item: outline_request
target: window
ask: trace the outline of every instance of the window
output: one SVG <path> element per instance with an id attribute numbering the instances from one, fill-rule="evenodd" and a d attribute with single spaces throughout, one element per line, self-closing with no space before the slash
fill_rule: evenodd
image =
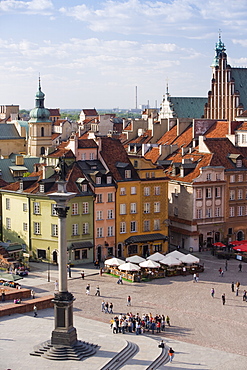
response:
<path id="1" fill-rule="evenodd" d="M 130 206 L 130 213 L 134 214 L 137 213 L 137 206 L 136 208 L 137 204 L 135 203 L 131 203 Z"/>
<path id="2" fill-rule="evenodd" d="M 125 187 L 121 187 L 120 190 L 120 195 L 126 195 L 126 188 Z"/>
<path id="3" fill-rule="evenodd" d="M 114 212 L 111 208 L 111 210 L 108 210 L 107 213 L 107 218 L 109 219 L 113 219 L 114 217 Z"/>
<path id="4" fill-rule="evenodd" d="M 210 208 L 206 208 L 206 216 L 207 218 L 211 218 L 212 216 L 212 209 Z"/>
<path id="5" fill-rule="evenodd" d="M 175 194 L 174 192 L 175 197 L 178 197 L 178 189 L 177 188 L 173 189 L 175 190 Z"/>
<path id="6" fill-rule="evenodd" d="M 221 188 L 219 187 L 215 187 L 215 197 L 217 198 L 221 197 Z"/>
<path id="7" fill-rule="evenodd" d="M 143 207 L 144 206 L 143 212 L 147 214 L 148 213 L 150 213 L 150 203 L 144 203 Z"/>
<path id="8" fill-rule="evenodd" d="M 114 236 L 114 231 L 112 230 L 114 230 L 113 226 L 109 226 L 108 229 L 108 236 L 111 237 L 109 236 Z"/>
<path id="9" fill-rule="evenodd" d="M 8 198 L 6 198 L 6 210 L 10 210 L 10 199 Z"/>
<path id="10" fill-rule="evenodd" d="M 228 228 L 228 235 L 232 235 L 233 233 L 233 229 L 232 228 Z"/>
<path id="11" fill-rule="evenodd" d="M 243 216 L 244 214 L 244 206 L 238 206 L 237 209 L 237 216 Z"/>
<path id="12" fill-rule="evenodd" d="M 46 250 L 44 249 L 37 249 L 37 254 L 39 259 L 46 259 Z"/>
<path id="13" fill-rule="evenodd" d="M 34 234 L 36 235 L 40 235 L 41 233 L 41 226 L 40 222 L 34 222 Z"/>
<path id="14" fill-rule="evenodd" d="M 112 182 L 112 176 L 107 176 L 107 184 L 111 184 Z"/>
<path id="15" fill-rule="evenodd" d="M 102 203 L 103 201 L 103 194 L 97 194 L 97 203 Z"/>
<path id="16" fill-rule="evenodd" d="M 220 174 L 216 174 L 216 181 L 220 181 L 221 179 L 221 175 Z"/>
<path id="17" fill-rule="evenodd" d="M 133 186 L 131 188 L 131 195 L 137 194 L 136 193 L 136 188 L 137 187 Z"/>
<path id="18" fill-rule="evenodd" d="M 207 181 L 211 181 L 211 173 L 207 173 L 206 178 Z"/>
<path id="19" fill-rule="evenodd" d="M 93 152 L 89 154 L 91 155 L 89 156 L 90 158 L 90 160 L 94 160 L 94 153 Z"/>
<path id="20" fill-rule="evenodd" d="M 83 223 L 82 226 L 82 232 L 85 236 L 85 234 L 89 234 L 89 223 L 87 222 L 85 223 Z"/>
<path id="21" fill-rule="evenodd" d="M 144 196 L 149 196 L 150 194 L 150 187 L 144 187 Z"/>
<path id="22" fill-rule="evenodd" d="M 57 205 L 55 204 L 51 204 L 51 215 L 53 216 L 57 216 Z"/>
<path id="23" fill-rule="evenodd" d="M 239 200 L 243 199 L 243 190 L 242 189 L 238 189 L 238 198 Z"/>
<path id="24" fill-rule="evenodd" d="M 51 227 L 51 235 L 55 237 L 59 236 L 58 235 L 58 225 L 56 224 L 52 224 Z"/>
<path id="25" fill-rule="evenodd" d="M 160 219 L 154 219 L 154 230 L 160 230 Z"/>
<path id="26" fill-rule="evenodd" d="M 138 246 L 136 245 L 129 245 L 128 248 L 128 254 L 130 255 L 139 253 L 138 252 Z"/>
<path id="27" fill-rule="evenodd" d="M 137 168 L 138 166 L 138 161 L 136 160 L 134 160 L 134 167 Z"/>
<path id="28" fill-rule="evenodd" d="M 99 177 L 96 177 L 96 184 L 101 184 L 101 177 L 97 176 Z"/>
<path id="29" fill-rule="evenodd" d="M 161 252 L 162 250 L 162 244 L 160 243 L 156 244 L 153 245 L 154 251 L 155 252 Z"/>
<path id="30" fill-rule="evenodd" d="M 89 212 L 89 203 L 87 202 L 83 202 L 83 214 L 88 214 Z"/>
<path id="31" fill-rule="evenodd" d="M 243 174 L 239 174 L 238 177 L 238 182 L 243 182 Z"/>
<path id="32" fill-rule="evenodd" d="M 150 231 L 150 221 L 149 220 L 145 220 L 144 223 L 143 231 L 145 232 Z"/>
<path id="33" fill-rule="evenodd" d="M 235 212 L 234 207 L 230 207 L 229 210 L 229 217 L 234 217 L 235 216 Z"/>
<path id="34" fill-rule="evenodd" d="M 241 137 L 242 135 L 242 143 L 245 144 L 247 142 L 247 138 L 246 134 L 242 134 Z"/>
<path id="35" fill-rule="evenodd" d="M 23 203 L 23 212 L 27 212 L 27 203 Z"/>
<path id="36" fill-rule="evenodd" d="M 235 175 L 230 175 L 230 183 L 234 183 L 235 181 Z"/>
<path id="37" fill-rule="evenodd" d="M 154 213 L 159 213 L 160 211 L 160 202 L 154 202 Z"/>
<path id="38" fill-rule="evenodd" d="M 113 197 L 114 194 L 112 193 L 108 193 L 108 196 L 107 201 L 109 202 L 113 202 L 114 200 L 114 195 Z"/>
<path id="39" fill-rule="evenodd" d="M 242 159 L 237 159 L 236 162 L 236 167 L 238 168 L 242 167 Z"/>
<path id="40" fill-rule="evenodd" d="M 34 214 L 40 214 L 40 203 L 38 202 L 34 202 Z"/>
<path id="41" fill-rule="evenodd" d="M 160 186 L 155 186 L 154 189 L 154 195 L 160 195 Z"/>
<path id="42" fill-rule="evenodd" d="M 87 184 L 85 184 L 81 186 L 81 188 L 83 192 L 87 192 L 88 189 L 86 188 L 88 188 Z"/>
<path id="43" fill-rule="evenodd" d="M 78 203 L 73 203 L 72 206 L 72 215 L 78 215 Z"/>
<path id="44" fill-rule="evenodd" d="M 78 224 L 73 224 L 72 227 L 72 234 L 73 236 L 78 235 Z"/>
<path id="45" fill-rule="evenodd" d="M 120 222 L 120 233 L 126 233 L 126 223 L 124 222 Z"/>
<path id="46" fill-rule="evenodd" d="M 203 209 L 200 208 L 196 209 L 196 217 L 197 219 L 201 219 L 202 217 L 202 210 Z"/>
<path id="47" fill-rule="evenodd" d="M 130 226 L 130 231 L 133 232 L 137 232 L 137 222 L 135 221 L 131 221 Z"/>
<path id="48" fill-rule="evenodd" d="M 126 214 L 126 204 L 120 204 L 120 214 Z"/>
<path id="49" fill-rule="evenodd" d="M 28 231 L 28 224 L 24 222 L 23 225 L 23 230 L 24 232 Z"/>
<path id="50" fill-rule="evenodd" d="M 150 172 L 146 172 L 146 179 L 150 178 Z"/>
<path id="51" fill-rule="evenodd" d="M 41 137 L 44 137 L 44 127 L 41 127 Z"/>
<path id="52" fill-rule="evenodd" d="M 196 191 L 196 199 L 201 199 L 202 197 L 202 189 L 201 188 L 197 188 Z"/>
<path id="53" fill-rule="evenodd" d="M 86 153 L 81 153 L 81 160 L 86 160 Z"/>
<path id="54" fill-rule="evenodd" d="M 40 184 L 39 187 L 39 191 L 42 193 L 46 192 L 45 191 L 45 185 L 44 184 Z"/>
<path id="55" fill-rule="evenodd" d="M 6 218 L 6 228 L 7 230 L 11 230 L 11 219 L 10 218 Z"/>
<path id="56" fill-rule="evenodd" d="M 234 200 L 235 198 L 235 190 L 230 190 L 229 198 L 230 200 Z"/>
<path id="57" fill-rule="evenodd" d="M 75 250 L 74 252 L 74 256 L 75 260 L 79 260 L 80 258 L 80 250 Z"/>
<path id="58" fill-rule="evenodd" d="M 96 215 L 96 219 L 99 220 L 103 220 L 103 212 L 104 211 L 101 210 L 97 211 Z"/>
<path id="59" fill-rule="evenodd" d="M 97 232 L 96 237 L 99 238 L 103 237 L 103 229 L 104 228 L 101 227 L 97 228 Z"/>
<path id="60" fill-rule="evenodd" d="M 130 179 L 131 177 L 131 170 L 125 170 L 125 178 L 126 178 Z"/>
<path id="61" fill-rule="evenodd" d="M 23 191 L 23 181 L 20 181 L 20 183 L 19 190 L 22 191 Z"/>
<path id="62" fill-rule="evenodd" d="M 212 196 L 211 192 L 211 188 L 206 188 L 206 198 L 211 198 L 211 194 Z"/>
<path id="63" fill-rule="evenodd" d="M 215 210 L 215 217 L 220 217 L 221 215 L 221 208 L 220 207 L 216 207 Z"/>

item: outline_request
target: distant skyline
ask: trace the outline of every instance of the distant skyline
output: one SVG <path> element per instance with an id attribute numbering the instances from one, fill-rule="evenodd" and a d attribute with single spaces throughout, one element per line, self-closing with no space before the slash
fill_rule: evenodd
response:
<path id="1" fill-rule="evenodd" d="M 34 107 L 35 94 L 38 87 L 38 78 L 40 73 L 42 90 L 45 94 L 45 107 L 50 108 L 72 109 L 93 108 L 99 109 L 126 108 L 135 108 L 136 102 L 135 94 L 137 85 L 137 105 L 150 103 L 150 107 L 159 106 L 166 91 L 166 84 L 168 80 L 170 95 L 175 96 L 206 96 L 210 88 L 211 66 L 214 56 L 214 50 L 220 28 L 228 57 L 228 62 L 233 66 L 247 66 L 247 0 L 204 0 L 171 0 L 167 1 L 125 0 L 118 1 L 94 0 L 28 0 L 0 0 L 0 105 L 20 104 L 20 109 L 30 109 Z"/>

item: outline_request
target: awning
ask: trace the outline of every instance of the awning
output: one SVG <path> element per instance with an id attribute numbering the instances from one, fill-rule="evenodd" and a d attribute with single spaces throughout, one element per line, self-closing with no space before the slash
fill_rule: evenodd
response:
<path id="1" fill-rule="evenodd" d="M 6 251 L 10 253 L 13 252 L 23 251 L 23 249 L 22 245 L 18 244 L 9 244 L 9 245 L 4 247 Z"/>
<path id="2" fill-rule="evenodd" d="M 72 246 L 68 248 L 72 250 L 78 249 L 77 250 L 79 249 L 92 248 L 93 248 L 93 246 L 92 242 L 88 241 L 84 241 L 86 242 L 75 242 L 70 245 Z"/>
<path id="3" fill-rule="evenodd" d="M 126 244 L 141 243 L 149 242 L 153 241 L 162 240 L 166 241 L 168 239 L 167 236 L 164 235 L 160 233 L 154 233 L 156 234 L 152 234 L 138 235 L 132 236 L 126 239 L 125 242 Z"/>
<path id="4" fill-rule="evenodd" d="M 233 246 L 233 250 L 240 252 L 247 252 L 247 244 L 241 244 L 243 245 L 238 245 L 234 247 Z"/>

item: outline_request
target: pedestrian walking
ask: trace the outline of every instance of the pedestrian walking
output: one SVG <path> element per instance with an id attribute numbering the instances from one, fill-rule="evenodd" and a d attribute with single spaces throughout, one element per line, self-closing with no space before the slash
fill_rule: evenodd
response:
<path id="1" fill-rule="evenodd" d="M 84 280 L 85 274 L 83 269 L 81 272 L 81 276 L 82 280 Z"/>
<path id="2" fill-rule="evenodd" d="M 69 278 L 71 278 L 71 268 L 69 264 L 67 267 L 67 270 Z"/>
<path id="3" fill-rule="evenodd" d="M 232 292 L 234 292 L 234 282 L 232 282 L 231 287 Z"/>
<path id="4" fill-rule="evenodd" d="M 113 303 L 111 302 L 109 306 L 109 314 L 113 314 Z"/>
<path id="5" fill-rule="evenodd" d="M 57 291 L 59 290 L 58 280 L 55 280 L 54 286 L 54 290 Z"/>
<path id="6" fill-rule="evenodd" d="M 214 297 L 215 291 L 213 287 L 211 290 L 211 295 L 213 299 Z"/>
<path id="7" fill-rule="evenodd" d="M 222 303 L 224 306 L 226 301 L 225 297 L 225 294 L 226 293 L 222 294 Z"/>
<path id="8" fill-rule="evenodd" d="M 236 287 L 238 287 L 239 288 L 241 284 L 240 283 L 238 280 L 236 283 Z"/>
<path id="9" fill-rule="evenodd" d="M 35 293 L 33 289 L 31 291 L 31 295 L 32 299 L 35 299 Z"/>
<path id="10" fill-rule="evenodd" d="M 224 270 L 222 268 L 221 273 L 221 277 L 225 276 L 224 275 Z"/>
<path id="11" fill-rule="evenodd" d="M 166 322 L 169 327 L 170 325 L 170 319 L 168 315 L 166 317 Z"/>
<path id="12" fill-rule="evenodd" d="M 242 266 L 241 261 L 238 266 L 239 270 L 240 273 L 242 270 Z"/>
<path id="13" fill-rule="evenodd" d="M 127 306 L 131 306 L 131 298 L 129 295 L 127 298 Z"/>
<path id="14" fill-rule="evenodd" d="M 98 285 L 96 288 L 96 291 L 95 296 L 100 296 L 100 289 Z"/>
<path id="15" fill-rule="evenodd" d="M 247 293 L 246 290 L 244 290 L 243 297 L 243 301 L 247 301 L 246 300 Z"/>
<path id="16" fill-rule="evenodd" d="M 174 350 L 170 347 L 169 351 L 168 352 L 170 361 L 171 363 L 174 357 Z"/>
<path id="17" fill-rule="evenodd" d="M 87 284 L 86 289 L 86 294 L 89 295 L 90 293 L 90 284 Z"/>
<path id="18" fill-rule="evenodd" d="M 6 295 L 4 290 L 2 290 L 1 298 L 2 302 L 5 302 Z"/>
<path id="19" fill-rule="evenodd" d="M 35 304 L 33 308 L 34 317 L 37 317 L 37 308 Z"/>
<path id="20" fill-rule="evenodd" d="M 105 304 L 105 313 L 109 313 L 109 304 L 107 301 Z"/>
<path id="21" fill-rule="evenodd" d="M 239 287 L 236 287 L 236 296 L 238 296 L 239 292 Z"/>
<path id="22" fill-rule="evenodd" d="M 117 282 L 117 284 L 121 284 L 122 285 L 123 284 L 122 277 L 123 276 L 120 276 Z"/>
<path id="23" fill-rule="evenodd" d="M 226 259 L 225 264 L 225 271 L 227 271 L 228 267 L 228 263 Z"/>
<path id="24" fill-rule="evenodd" d="M 222 270 L 221 266 L 219 269 L 219 274 L 221 277 Z"/>
<path id="25" fill-rule="evenodd" d="M 105 301 L 103 300 L 101 304 L 101 311 L 104 312 L 105 310 Z"/>
<path id="26" fill-rule="evenodd" d="M 162 339 L 158 346 L 160 348 L 164 348 L 165 346 L 164 342 Z"/>
<path id="27" fill-rule="evenodd" d="M 197 276 L 195 272 L 193 275 L 193 280 L 194 284 L 196 282 L 196 278 Z"/>
<path id="28" fill-rule="evenodd" d="M 196 277 L 196 279 L 195 279 L 198 284 L 199 280 L 199 274 L 197 272 Z"/>

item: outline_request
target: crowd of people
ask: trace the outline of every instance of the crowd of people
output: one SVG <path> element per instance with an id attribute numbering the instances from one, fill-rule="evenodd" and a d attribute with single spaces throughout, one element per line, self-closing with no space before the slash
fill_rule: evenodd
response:
<path id="1" fill-rule="evenodd" d="M 111 327 L 113 334 L 122 333 L 122 334 L 129 333 L 135 333 L 138 335 L 149 332 L 153 334 L 157 333 L 158 334 L 165 330 L 165 326 L 170 326 L 170 320 L 169 316 L 161 315 L 156 314 L 154 317 L 151 313 L 139 315 L 139 313 L 135 314 L 128 312 L 129 313 L 117 315 L 110 320 Z"/>

